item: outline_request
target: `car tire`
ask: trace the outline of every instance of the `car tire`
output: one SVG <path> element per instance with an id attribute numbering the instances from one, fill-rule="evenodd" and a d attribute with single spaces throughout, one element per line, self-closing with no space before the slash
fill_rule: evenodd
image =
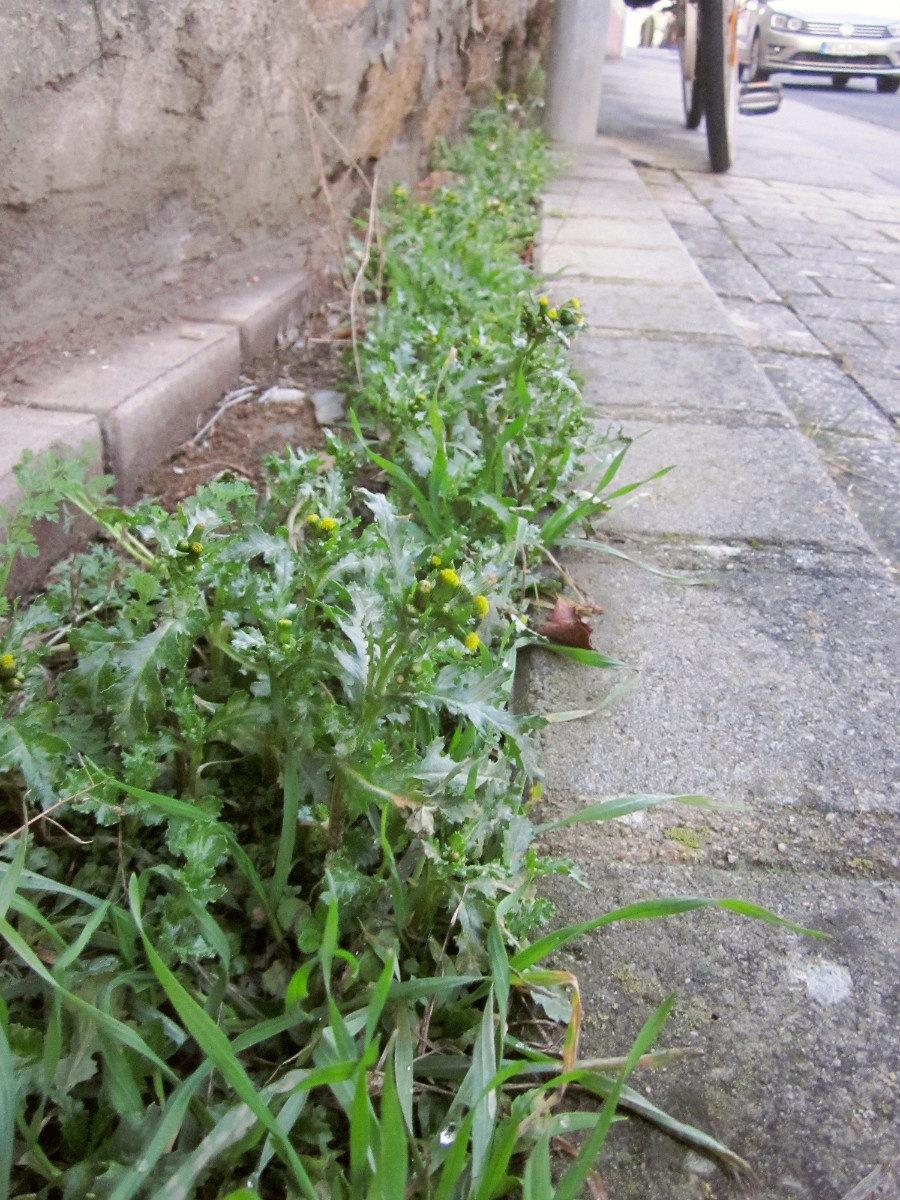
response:
<path id="1" fill-rule="evenodd" d="M 900 89 L 900 77 L 894 76 L 879 76 L 877 79 L 877 90 L 879 93 L 892 94 L 897 93 Z"/>
<path id="2" fill-rule="evenodd" d="M 771 72 L 760 67 L 761 45 L 761 39 L 758 31 L 754 37 L 751 48 L 747 72 L 749 82 L 768 82 Z"/>
<path id="3" fill-rule="evenodd" d="M 840 74 L 832 75 L 832 86 L 835 88 L 840 90 L 845 88 L 848 84 L 850 79 L 850 75 Z"/>

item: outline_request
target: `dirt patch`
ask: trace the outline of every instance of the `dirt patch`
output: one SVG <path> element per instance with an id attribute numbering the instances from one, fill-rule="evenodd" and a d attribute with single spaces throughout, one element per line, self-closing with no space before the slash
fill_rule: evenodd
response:
<path id="1" fill-rule="evenodd" d="M 321 426 L 334 423 L 327 410 L 339 405 L 347 376 L 343 360 L 349 343 L 339 313 L 326 308 L 315 315 L 306 329 L 287 339 L 277 353 L 258 359 L 242 374 L 239 388 L 225 396 L 220 404 L 200 417 L 196 436 L 175 450 L 146 477 L 142 486 L 143 495 L 156 497 L 169 509 L 194 492 L 199 485 L 228 474 L 245 478 L 259 487 L 263 474 L 263 458 L 281 452 L 288 446 L 319 447 L 325 444 Z"/>

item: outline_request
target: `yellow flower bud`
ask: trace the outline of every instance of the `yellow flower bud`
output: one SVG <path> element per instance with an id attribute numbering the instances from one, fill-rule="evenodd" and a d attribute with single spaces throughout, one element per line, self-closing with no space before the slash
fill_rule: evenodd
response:
<path id="1" fill-rule="evenodd" d="M 489 603 L 485 596 L 479 594 L 475 597 L 474 602 L 475 609 L 478 616 L 483 618 L 489 612 Z"/>
<path id="2" fill-rule="evenodd" d="M 460 580 L 458 575 L 451 567 L 440 571 L 440 578 L 447 584 L 454 588 L 458 588 L 460 585 Z"/>
<path id="3" fill-rule="evenodd" d="M 472 652 L 477 651 L 481 643 L 480 639 L 477 633 L 472 632 L 468 634 L 464 640 L 464 644 L 467 651 Z"/>

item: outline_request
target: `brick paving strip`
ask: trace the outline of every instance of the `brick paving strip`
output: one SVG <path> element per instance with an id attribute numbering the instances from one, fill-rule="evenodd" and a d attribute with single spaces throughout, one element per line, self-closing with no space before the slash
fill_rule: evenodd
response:
<path id="1" fill-rule="evenodd" d="M 716 812 L 671 806 L 601 826 L 574 826 L 549 846 L 577 862 L 588 887 L 554 883 L 552 895 L 566 924 L 654 894 L 741 897 L 831 935 L 817 941 L 712 910 L 659 922 L 621 923 L 584 938 L 574 952 L 586 1007 L 585 1055 L 623 1053 L 650 1011 L 673 988 L 679 997 L 662 1044 L 698 1047 L 705 1056 L 634 1080 L 658 1105 L 718 1136 L 753 1164 L 758 1178 L 748 1190 L 678 1143 L 633 1125 L 614 1128 L 602 1177 L 611 1200 L 686 1200 L 743 1196 L 840 1200 L 848 1193 L 898 1198 L 892 1160 L 900 1144 L 900 784 L 900 653 L 896 580 L 742 337 L 743 332 L 700 272 L 636 170 L 613 145 L 583 151 L 547 194 L 539 266 L 554 279 L 552 298 L 580 297 L 589 325 L 575 353 L 597 421 L 639 437 L 626 457 L 625 483 L 674 463 L 675 471 L 639 490 L 637 502 L 607 519 L 621 548 L 649 566 L 682 573 L 698 586 L 674 583 L 591 551 L 569 552 L 568 567 L 607 612 L 595 622 L 595 643 L 639 671 L 634 688 L 603 709 L 611 678 L 536 653 L 520 681 L 523 707 L 545 712 L 598 707 L 588 720 L 548 727 L 542 736 L 546 778 L 544 819 L 622 792 L 706 793 L 741 808 Z M 777 334 L 812 364 L 830 365 L 827 348 L 781 311 Z M 674 200 L 682 219 L 700 206 L 686 191 Z M 708 247 L 717 225 L 705 215 Z"/>

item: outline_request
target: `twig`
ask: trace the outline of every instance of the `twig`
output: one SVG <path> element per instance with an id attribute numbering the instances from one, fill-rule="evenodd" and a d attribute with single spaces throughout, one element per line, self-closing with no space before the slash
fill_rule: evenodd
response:
<path id="1" fill-rule="evenodd" d="M 88 794 L 93 789 L 89 788 L 75 796 L 62 798 L 48 808 L 30 818 L 23 820 L 22 825 L 0 839 L 0 846 L 24 833 L 30 826 L 48 817 L 48 815 L 71 801 Z M 23 818 L 27 811 L 23 804 Z"/>
<path id="2" fill-rule="evenodd" d="M 415 1057 L 422 1057 L 428 1045 L 427 1035 L 436 1000 L 436 995 L 434 992 L 429 999 L 419 1031 L 419 1038 Z M 442 975 L 443 969 L 443 964 L 451 932 L 455 924 L 464 901 L 468 885 L 465 885 L 458 905 L 450 921 L 441 950 L 441 956 L 436 968 L 438 976 Z"/>
<path id="3" fill-rule="evenodd" d="M 377 194 L 378 168 L 376 167 L 373 179 L 373 184 L 370 202 L 369 218 L 361 263 L 353 283 L 350 294 L 350 322 L 353 353 L 358 382 L 361 386 L 363 381 L 359 354 L 356 312 L 357 298 L 362 280 L 370 257 L 373 232 L 375 225 L 377 206 Z"/>
<path id="4" fill-rule="evenodd" d="M 590 595 L 570 574 L 547 548 L 540 547 L 544 554 L 563 578 L 575 591 L 581 595 L 585 602 L 584 606 L 590 612 L 596 614 L 602 614 L 604 610 L 596 604 Z"/>
<path id="5" fill-rule="evenodd" d="M 195 444 L 201 441 L 204 437 L 230 408 L 245 401 L 255 394 L 256 389 L 252 387 L 245 387 L 233 393 L 222 401 L 212 416 L 191 439 L 191 443 Z"/>
<path id="6" fill-rule="evenodd" d="M 329 213 L 335 244 L 334 248 L 342 278 L 346 285 L 347 275 L 341 252 L 343 237 L 328 183 L 321 151 L 313 126 L 312 115 L 313 111 L 304 85 L 300 82 L 298 89 L 304 113 L 314 161 L 323 193 Z"/>
<path id="7" fill-rule="evenodd" d="M 108 589 L 106 596 L 91 607 L 80 614 L 76 612 L 73 616 L 69 624 L 58 629 L 45 643 L 45 648 L 52 649 L 70 633 L 75 626 L 102 609 L 107 605 L 111 589 Z"/>
<path id="8" fill-rule="evenodd" d="M 43 815 L 51 825 L 55 826 L 60 832 L 80 846 L 88 846 L 93 844 L 93 839 L 82 839 L 78 837 L 70 831 L 66 829 L 63 825 L 52 818 L 46 816 L 46 812 Z"/>

